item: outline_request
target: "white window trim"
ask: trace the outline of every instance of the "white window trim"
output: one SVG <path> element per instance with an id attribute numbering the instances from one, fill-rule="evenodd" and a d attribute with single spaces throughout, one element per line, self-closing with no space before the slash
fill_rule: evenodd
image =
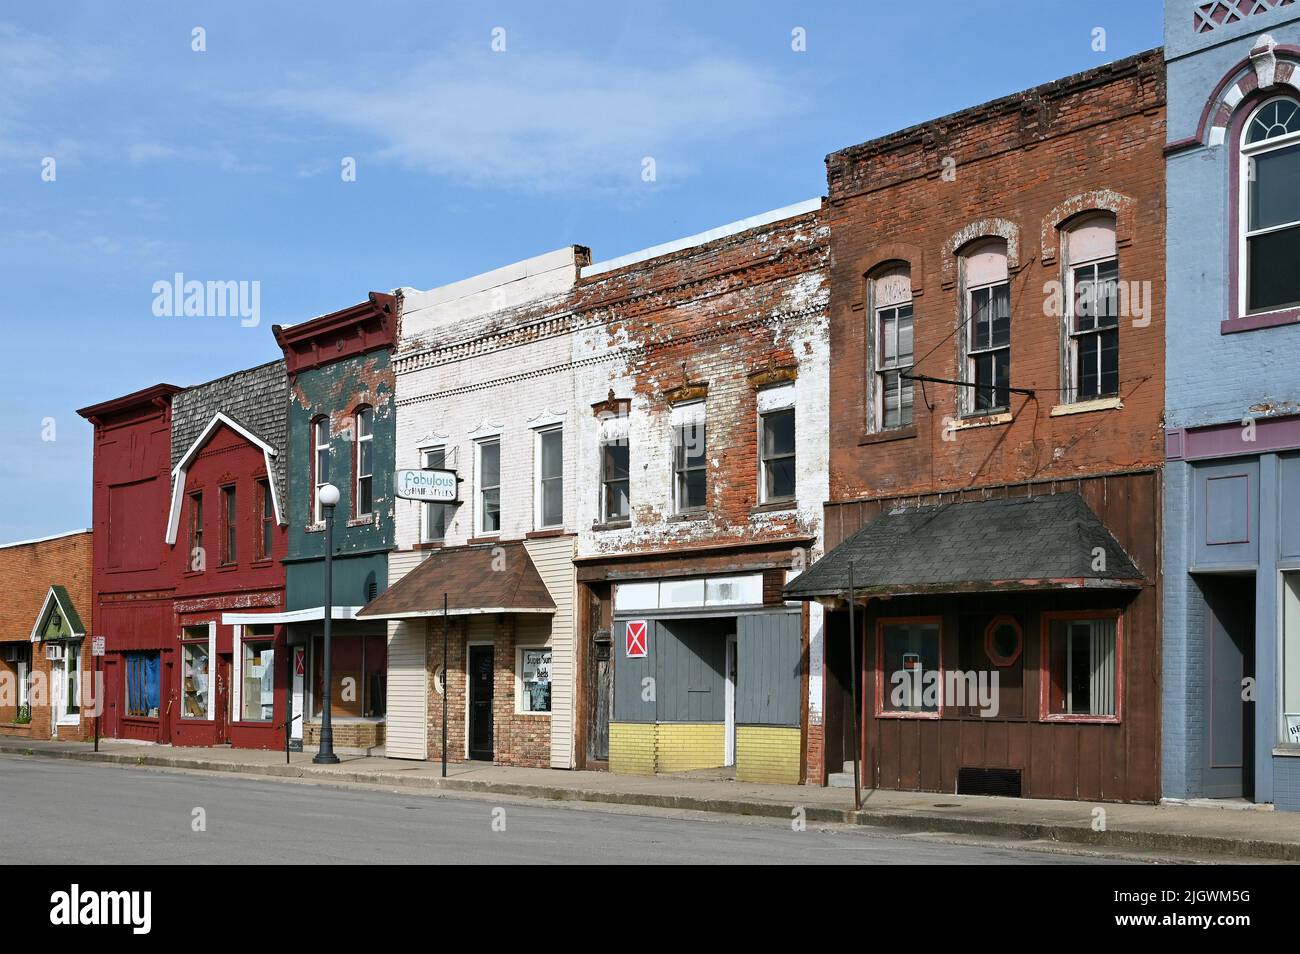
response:
<path id="1" fill-rule="evenodd" d="M 312 436 L 313 454 L 312 459 L 313 475 L 313 522 L 318 525 L 324 522 L 323 509 L 320 500 L 320 489 L 325 485 L 321 480 L 319 461 L 321 450 L 332 456 L 332 435 L 328 415 L 317 419 L 312 425 Z M 323 445 L 319 440 L 319 427 L 324 425 L 328 439 Z"/>
<path id="2" fill-rule="evenodd" d="M 419 534 L 421 543 L 440 543 L 445 541 L 447 532 L 450 527 L 450 518 L 445 523 L 443 537 L 435 539 L 428 535 L 428 525 L 429 515 L 432 507 L 440 507 L 446 510 L 446 505 L 426 502 L 421 505 L 421 512 L 419 518 Z M 418 448 L 418 461 L 421 468 L 432 466 L 428 462 L 427 458 L 430 453 L 441 451 L 443 458 L 442 468 L 445 469 L 448 456 L 446 444 L 432 444 Z"/>
<path id="3" fill-rule="evenodd" d="M 673 508 L 675 514 L 698 514 L 708 511 L 708 473 L 709 467 L 707 446 L 708 442 L 707 414 L 705 399 L 700 399 L 673 405 L 671 409 L 671 433 L 670 460 L 672 487 Z M 681 490 L 676 463 L 676 454 L 678 443 L 678 432 L 681 427 L 700 426 L 705 427 L 705 452 L 704 457 L 705 489 L 705 502 L 702 506 L 687 508 L 682 505 Z"/>
<path id="4" fill-rule="evenodd" d="M 1101 331 L 1090 331 L 1077 334 L 1073 331 L 1076 302 L 1075 269 L 1115 262 L 1117 267 L 1117 283 L 1119 258 L 1117 249 L 1115 254 L 1074 262 L 1070 261 L 1067 255 L 1062 256 L 1065 273 L 1064 329 L 1065 335 L 1065 380 L 1067 384 L 1064 403 L 1071 405 L 1118 400 L 1118 395 L 1106 395 L 1098 397 L 1080 398 L 1079 393 L 1078 354 L 1078 342 L 1085 335 L 1099 335 Z M 1064 236 L 1068 247 L 1068 230 Z M 1118 332 L 1118 321 L 1115 327 Z"/>
<path id="5" fill-rule="evenodd" d="M 884 392 L 883 379 L 885 374 L 892 371 L 898 372 L 904 369 L 911 370 L 914 363 L 903 366 L 896 361 L 888 366 L 884 362 L 884 351 L 881 326 L 881 314 L 885 311 L 897 311 L 904 307 L 912 308 L 913 334 L 913 355 L 915 359 L 915 312 L 912 298 L 906 300 L 873 308 L 872 332 L 875 346 L 873 350 L 872 361 L 875 366 L 872 373 L 875 392 L 873 403 L 875 431 L 882 432 L 906 428 L 914 425 L 914 420 L 905 424 L 889 425 L 885 423 Z M 910 390 L 914 384 L 909 378 L 905 383 L 900 376 L 900 392 L 904 382 Z M 895 352 L 897 355 L 897 328 L 898 316 L 895 315 Z"/>
<path id="6" fill-rule="evenodd" d="M 552 669 L 552 709 L 545 711 L 535 711 L 524 708 L 524 684 L 522 676 L 523 655 L 526 650 L 534 651 L 545 650 L 550 650 L 552 654 L 552 666 L 554 666 L 555 653 L 550 640 L 543 643 L 517 645 L 515 653 L 514 678 L 515 688 L 515 714 L 527 717 L 543 717 L 548 718 L 553 714 L 555 701 L 554 688 L 554 670 Z"/>
<path id="7" fill-rule="evenodd" d="M 1239 318 L 1254 317 L 1293 310 L 1299 306 L 1288 305 L 1263 311 L 1253 312 L 1248 310 L 1249 277 L 1247 270 L 1247 256 L 1249 211 L 1250 161 L 1256 156 L 1300 143 L 1300 130 L 1247 146 L 1245 141 L 1253 118 L 1268 105 L 1278 100 L 1285 100 L 1300 103 L 1295 96 L 1279 95 L 1268 99 L 1258 105 L 1243 124 L 1237 145 L 1238 179 L 1237 229 L 1238 247 L 1237 278 L 1238 314 Z M 1257 234 L 1263 234 L 1283 228 L 1294 227 L 1293 224 L 1260 230 Z"/>
<path id="8" fill-rule="evenodd" d="M 564 432 L 562 423 L 550 423 L 535 428 L 533 441 L 534 449 L 533 483 L 534 487 L 533 500 L 533 529 L 538 530 L 562 528 L 565 522 L 564 489 Z M 561 441 L 561 516 L 559 522 L 552 524 L 545 523 L 543 519 L 542 456 L 542 444 L 544 435 L 559 433 Z"/>
<path id="9" fill-rule="evenodd" d="M 353 425 L 355 437 L 354 462 L 354 480 L 353 495 L 356 519 L 372 518 L 374 511 L 373 446 L 374 408 L 368 406 L 358 409 L 354 416 Z M 360 488 L 363 476 L 369 476 L 371 480 L 371 509 L 364 512 L 360 510 L 361 493 Z M 361 473 L 362 443 L 370 443 L 372 450 L 371 473 L 367 475 Z M 369 414 L 369 426 L 367 435 L 362 436 L 361 429 L 362 414 Z"/>
<path id="10" fill-rule="evenodd" d="M 758 498 L 760 504 L 779 503 L 793 504 L 797 499 L 797 467 L 799 443 L 798 438 L 798 423 L 799 415 L 795 405 L 793 384 L 759 392 L 757 423 L 757 455 Z M 795 415 L 795 449 L 793 457 L 796 463 L 796 483 L 795 492 L 788 496 L 770 498 L 767 492 L 767 462 L 764 455 L 764 436 L 765 420 L 769 415 L 783 411 L 792 411 Z M 788 394 L 778 394 L 774 392 L 788 392 Z"/>
<path id="11" fill-rule="evenodd" d="M 977 292 L 1006 285 L 1008 289 L 1009 309 L 1009 322 L 1013 305 L 1010 299 L 1010 275 L 1004 278 L 965 288 L 963 297 L 964 307 L 964 348 L 965 374 L 964 379 L 971 383 L 961 389 L 964 394 L 963 401 L 963 413 L 967 416 L 995 415 L 1008 412 L 1010 408 L 1009 395 L 1007 406 L 998 405 L 981 410 L 976 408 L 976 354 L 983 354 L 1006 350 L 1009 360 L 1012 353 L 1010 337 L 1006 348 L 989 348 L 974 352 L 973 345 L 975 323 L 973 296 Z"/>
<path id="12" fill-rule="evenodd" d="M 501 482 L 504 459 L 501 453 L 501 436 L 497 435 L 480 438 L 474 442 L 475 450 L 475 536 L 484 537 L 500 537 L 504 502 L 500 498 Z M 498 448 L 498 482 L 495 486 L 499 493 L 498 529 L 490 531 L 484 528 L 485 510 L 483 496 L 485 489 L 482 479 L 482 449 L 489 444 L 495 444 Z"/>
<path id="13" fill-rule="evenodd" d="M 61 700 L 61 709 L 56 716 L 57 726 L 72 726 L 79 725 L 81 720 L 80 711 L 83 690 L 82 675 L 82 640 L 69 640 L 65 643 L 62 679 L 64 683 L 64 696 Z M 67 678 L 70 670 L 74 675 L 74 684 L 75 700 L 78 706 L 78 712 L 70 714 L 66 711 L 71 700 L 67 697 Z M 73 658 L 74 647 L 76 651 L 75 665 Z"/>

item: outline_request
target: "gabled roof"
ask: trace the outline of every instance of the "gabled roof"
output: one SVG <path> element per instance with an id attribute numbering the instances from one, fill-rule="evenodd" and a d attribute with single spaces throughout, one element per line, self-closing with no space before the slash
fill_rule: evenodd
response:
<path id="1" fill-rule="evenodd" d="M 47 618 L 52 605 L 57 605 L 73 636 L 84 637 L 86 634 L 85 627 L 65 587 L 61 585 L 55 584 L 50 587 L 45 600 L 33 626 L 30 637 L 31 642 L 38 642 L 43 624 Z"/>
<path id="2" fill-rule="evenodd" d="M 1146 579 L 1110 532 L 1076 492 L 1064 492 L 1039 496 L 953 503 L 885 512 L 847 539 L 784 588 L 785 597 L 802 601 L 820 596 L 841 596 L 847 591 L 851 564 L 857 595 L 904 595 L 1044 589 L 1068 587 L 1140 588 Z"/>
<path id="3" fill-rule="evenodd" d="M 556 605 L 522 542 L 501 543 L 449 548 L 437 551 L 356 614 L 357 619 L 391 619 L 437 617 L 442 615 L 444 593 L 447 597 L 449 615 L 469 615 L 493 613 L 555 613 Z"/>
<path id="4" fill-rule="evenodd" d="M 285 522 L 275 482 L 273 460 L 277 455 L 277 450 L 250 430 L 223 412 L 217 412 L 181 457 L 173 469 L 172 483 L 173 490 L 165 540 L 168 544 L 175 544 L 177 537 L 181 505 L 184 494 L 187 471 L 193 460 L 219 427 L 224 426 L 230 428 L 263 452 L 272 498 L 273 508 L 277 523 L 281 524 Z"/>

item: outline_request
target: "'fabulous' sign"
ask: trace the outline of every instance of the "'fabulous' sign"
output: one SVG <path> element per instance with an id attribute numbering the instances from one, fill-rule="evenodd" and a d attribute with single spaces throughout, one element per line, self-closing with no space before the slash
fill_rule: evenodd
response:
<path id="1" fill-rule="evenodd" d="M 398 469 L 395 473 L 395 493 L 398 498 L 430 502 L 457 503 L 458 480 L 455 470 L 431 469 Z"/>

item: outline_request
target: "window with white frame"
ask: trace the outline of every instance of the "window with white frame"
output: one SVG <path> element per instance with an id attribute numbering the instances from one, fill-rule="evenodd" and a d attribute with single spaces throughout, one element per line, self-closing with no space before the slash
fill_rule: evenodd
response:
<path id="1" fill-rule="evenodd" d="M 1084 401 L 1117 396 L 1119 392 L 1119 271 L 1116 249 L 1114 217 L 1109 212 L 1088 216 L 1069 228 L 1065 235 L 1067 286 L 1067 338 L 1066 361 L 1068 387 L 1067 400 Z"/>
<path id="2" fill-rule="evenodd" d="M 758 392 L 759 419 L 760 503 L 788 502 L 795 499 L 796 425 L 793 385 L 780 386 Z"/>
<path id="3" fill-rule="evenodd" d="M 1239 274 L 1243 276 L 1242 302 L 1244 314 L 1256 314 L 1300 305 L 1300 102 L 1291 97 L 1279 97 L 1264 102 L 1248 119 L 1242 134 L 1241 205 L 1241 226 Z"/>
<path id="4" fill-rule="evenodd" d="M 359 518 L 370 516 L 373 511 L 373 408 L 363 407 L 358 409 L 355 415 L 355 464 L 356 484 L 354 498 L 354 515 Z"/>
<path id="5" fill-rule="evenodd" d="M 1011 351 L 1010 332 L 1010 289 L 1005 241 L 998 239 L 980 241 L 963 254 L 963 270 L 966 341 L 966 380 L 970 382 L 965 410 L 969 414 L 984 414 L 1008 409 L 1009 405 Z"/>
<path id="6" fill-rule="evenodd" d="M 313 517 L 315 523 L 324 522 L 324 514 L 320 499 L 320 492 L 323 486 L 329 482 L 330 440 L 330 423 L 328 417 L 320 417 L 313 423 L 313 464 L 314 468 Z"/>
<path id="7" fill-rule="evenodd" d="M 560 527 L 563 523 L 563 431 L 560 425 L 539 429 L 535 433 L 534 467 L 535 475 L 535 493 L 534 508 L 536 529 Z"/>
<path id="8" fill-rule="evenodd" d="M 494 535 L 500 533 L 501 525 L 501 458 L 500 437 L 494 437 L 478 441 L 476 445 L 477 466 L 476 467 L 478 488 L 477 495 L 477 531 L 479 535 Z"/>
<path id="9" fill-rule="evenodd" d="M 1282 710 L 1282 720 L 1279 737 L 1283 743 L 1290 745 L 1300 745 L 1300 572 L 1288 572 L 1283 575 L 1283 629 L 1281 694 Z"/>
<path id="10" fill-rule="evenodd" d="M 674 502 L 676 513 L 700 512 L 707 506 L 707 444 L 704 400 L 673 405 L 672 412 L 673 440 Z"/>
<path id="11" fill-rule="evenodd" d="M 602 491 L 602 519 L 606 522 L 624 521 L 630 519 L 630 448 L 626 438 L 615 438 L 601 442 Z"/>
<path id="12" fill-rule="evenodd" d="M 1053 719 L 1114 720 L 1118 715 L 1118 661 L 1117 616 L 1093 618 L 1049 618 L 1043 718 Z"/>
<path id="13" fill-rule="evenodd" d="M 519 711 L 527 713 L 549 713 L 551 709 L 551 694 L 552 648 L 545 646 L 537 647 L 520 647 L 517 652 L 517 660 L 519 679 Z"/>
<path id="14" fill-rule="evenodd" d="M 889 267 L 871 280 L 871 306 L 874 316 L 872 351 L 875 368 L 875 392 L 873 405 L 876 429 L 890 429 L 910 426 L 912 422 L 913 402 L 913 381 L 903 376 L 910 371 L 913 360 L 913 313 L 910 268 L 905 265 Z"/>
<path id="15" fill-rule="evenodd" d="M 442 542 L 446 535 L 449 505 L 435 502 L 426 502 L 421 505 L 423 509 L 421 528 L 421 542 Z M 421 449 L 421 467 L 444 470 L 446 462 L 446 450 L 444 446 Z"/>

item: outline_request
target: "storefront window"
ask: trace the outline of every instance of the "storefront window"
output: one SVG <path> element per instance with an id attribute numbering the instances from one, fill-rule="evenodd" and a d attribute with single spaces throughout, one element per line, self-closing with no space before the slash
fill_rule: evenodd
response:
<path id="1" fill-rule="evenodd" d="M 1284 577 L 1283 610 L 1284 616 L 1282 694 L 1283 707 L 1281 733 L 1282 742 L 1300 746 L 1300 573 L 1287 573 Z"/>
<path id="2" fill-rule="evenodd" d="M 272 640 L 249 640 L 242 643 L 241 682 L 241 720 L 251 722 L 267 722 L 272 720 L 274 695 L 274 653 Z"/>
<path id="3" fill-rule="evenodd" d="M 333 718 L 382 717 L 385 711 L 386 683 L 386 636 L 332 635 L 331 714 Z M 323 668 L 323 636 L 314 639 L 312 657 L 313 679 L 313 713 L 319 717 L 321 711 Z"/>
<path id="4" fill-rule="evenodd" d="M 80 681 L 81 677 L 79 661 L 80 655 L 80 643 L 69 642 L 66 646 L 63 677 L 66 681 L 65 691 L 63 699 L 64 705 L 62 715 L 69 716 L 79 715 L 80 709 Z"/>
<path id="5" fill-rule="evenodd" d="M 201 635 L 204 642 L 187 642 L 182 644 L 182 689 L 181 714 L 183 719 L 206 719 L 210 717 L 209 691 L 210 683 L 210 665 L 206 626 L 186 627 L 185 638 L 190 639 Z"/>
<path id="6" fill-rule="evenodd" d="M 1046 717 L 1112 719 L 1117 716 L 1117 621 L 1114 617 L 1097 619 L 1055 619 L 1050 622 L 1048 653 L 1049 670 L 1046 691 Z"/>
<path id="7" fill-rule="evenodd" d="M 551 712 L 551 672 L 552 652 L 550 648 L 527 649 L 520 649 L 520 675 L 522 686 L 521 710 L 525 712 Z"/>
<path id="8" fill-rule="evenodd" d="M 880 659 L 882 682 L 878 710 L 881 714 L 908 715 L 936 715 L 941 712 L 942 702 L 941 630 L 939 621 L 888 621 L 882 621 L 880 628 Z"/>
<path id="9" fill-rule="evenodd" d="M 134 652 L 125 654 L 126 704 L 127 715 L 131 717 L 157 718 L 159 714 L 159 654 L 155 652 Z"/>

